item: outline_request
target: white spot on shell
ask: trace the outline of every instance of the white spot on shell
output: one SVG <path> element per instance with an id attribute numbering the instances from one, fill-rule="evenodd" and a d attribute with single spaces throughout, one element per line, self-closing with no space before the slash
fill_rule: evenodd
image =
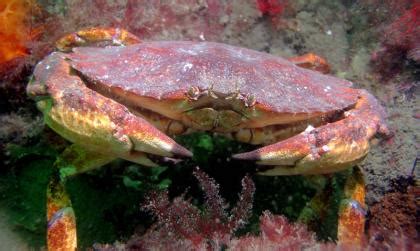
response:
<path id="1" fill-rule="evenodd" d="M 329 149 L 328 145 L 323 145 L 322 148 L 323 151 L 326 152 L 330 151 L 330 147 Z"/>
<path id="2" fill-rule="evenodd" d="M 204 35 L 202 32 L 199 36 L 199 37 L 203 42 L 205 39 Z"/>
<path id="3" fill-rule="evenodd" d="M 332 31 L 331 30 L 327 30 L 326 33 L 328 35 L 332 35 Z"/>
<path id="4" fill-rule="evenodd" d="M 189 63 L 185 63 L 183 67 L 183 72 L 185 72 L 189 70 L 193 67 L 193 64 L 188 62 Z"/>
<path id="5" fill-rule="evenodd" d="M 308 125 L 306 129 L 305 128 L 304 133 L 309 133 L 315 129 L 312 125 Z"/>
<path id="6" fill-rule="evenodd" d="M 198 55 L 194 47 L 194 50 L 189 50 L 179 49 L 178 51 L 182 52 L 183 53 L 187 53 L 187 54 L 195 56 Z"/>
<path id="7" fill-rule="evenodd" d="M 318 159 L 319 159 L 319 158 L 312 154 L 308 154 L 310 155 L 307 155 L 307 158 L 312 161 L 314 161 Z"/>
<path id="8" fill-rule="evenodd" d="M 50 69 L 50 65 L 48 65 L 44 68 L 47 70 Z"/>
<path id="9" fill-rule="evenodd" d="M 121 40 L 114 38 L 113 37 L 112 42 L 114 45 L 124 46 L 124 45 Z"/>

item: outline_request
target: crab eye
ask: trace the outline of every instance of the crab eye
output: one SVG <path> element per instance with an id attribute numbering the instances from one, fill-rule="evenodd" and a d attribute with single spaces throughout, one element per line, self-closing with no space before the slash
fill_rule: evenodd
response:
<path id="1" fill-rule="evenodd" d="M 208 92 L 208 96 L 214 99 L 218 99 L 218 97 L 212 89 L 209 89 Z"/>
<path id="2" fill-rule="evenodd" d="M 251 107 L 255 105 L 256 101 L 256 100 L 255 96 L 251 94 L 247 94 L 244 99 L 245 106 L 247 107 Z"/>
<path id="3" fill-rule="evenodd" d="M 197 100 L 199 97 L 201 93 L 199 88 L 195 86 L 191 87 L 190 87 L 187 93 L 188 98 L 189 98 L 193 100 Z"/>
<path id="4" fill-rule="evenodd" d="M 235 92 L 233 93 L 232 93 L 225 97 L 227 98 L 224 99 L 228 100 L 233 99 L 238 99 L 240 94 L 238 93 L 240 92 Z"/>

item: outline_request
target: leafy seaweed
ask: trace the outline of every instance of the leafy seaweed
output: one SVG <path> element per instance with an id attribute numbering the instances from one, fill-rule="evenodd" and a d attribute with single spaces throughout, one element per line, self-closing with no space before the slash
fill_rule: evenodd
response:
<path id="1" fill-rule="evenodd" d="M 54 158 L 59 155 L 58 154 L 56 150 L 50 146 L 42 143 L 39 143 L 33 146 L 23 146 L 15 144 L 8 144 L 6 147 L 6 151 L 9 157 L 9 160 L 14 163 L 27 157 L 37 157 Z"/>

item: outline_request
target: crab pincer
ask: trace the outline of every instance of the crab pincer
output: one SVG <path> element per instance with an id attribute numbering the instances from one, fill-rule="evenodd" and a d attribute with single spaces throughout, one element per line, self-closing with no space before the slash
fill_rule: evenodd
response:
<path id="1" fill-rule="evenodd" d="M 46 123 L 58 133 L 74 143 L 85 147 L 93 152 L 102 153 L 107 153 L 115 158 L 119 157 L 125 159 L 148 166 L 155 166 L 146 156 L 145 153 L 149 153 L 169 157 L 174 155 L 191 156 L 191 152 L 179 145 L 172 139 L 157 129 L 146 120 L 133 114 L 125 107 L 118 103 L 99 94 L 86 86 L 78 76 L 70 73 L 70 68 L 66 60 L 57 60 L 64 57 L 61 53 L 57 53 L 43 63 L 45 67 L 38 67 L 35 73 L 36 77 L 28 86 L 27 91 L 30 96 L 37 100 L 38 108 L 43 111 Z"/>
<path id="2" fill-rule="evenodd" d="M 354 165 L 362 160 L 368 152 L 370 147 L 369 140 L 377 134 L 389 135 L 390 134 L 384 122 L 385 112 L 376 99 L 370 94 L 363 90 L 360 90 L 359 99 L 352 110 L 344 112 L 343 116 L 340 120 L 315 128 L 310 125 L 302 132 L 292 137 L 274 144 L 263 147 L 251 152 L 243 153 L 232 156 L 237 159 L 256 160 L 259 164 L 271 166 L 260 172 L 263 175 L 272 175 L 325 174 L 345 169 Z"/>

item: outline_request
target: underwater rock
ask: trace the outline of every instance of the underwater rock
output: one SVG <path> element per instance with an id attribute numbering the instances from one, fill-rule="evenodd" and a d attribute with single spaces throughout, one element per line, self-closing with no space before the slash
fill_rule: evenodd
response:
<path id="1" fill-rule="evenodd" d="M 380 231 L 387 231 L 400 233 L 400 234 L 410 238 L 419 240 L 418 225 L 420 221 L 419 217 L 420 203 L 419 199 L 420 193 L 420 187 L 409 187 L 405 193 L 401 192 L 388 193 L 377 203 L 371 207 L 370 211 L 371 213 L 370 226 Z"/>

